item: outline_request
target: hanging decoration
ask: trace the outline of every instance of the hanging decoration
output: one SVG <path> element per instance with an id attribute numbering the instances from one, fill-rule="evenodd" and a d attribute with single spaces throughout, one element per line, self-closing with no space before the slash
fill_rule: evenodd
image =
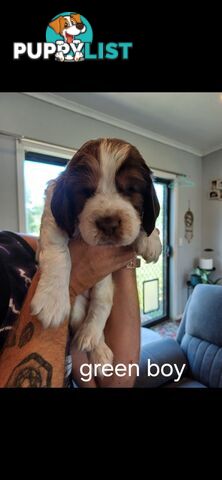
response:
<path id="1" fill-rule="evenodd" d="M 185 237 L 187 240 L 189 244 L 190 242 L 193 237 L 193 230 L 194 216 L 191 210 L 190 209 L 190 202 L 188 202 L 188 209 L 184 216 L 185 228 Z"/>

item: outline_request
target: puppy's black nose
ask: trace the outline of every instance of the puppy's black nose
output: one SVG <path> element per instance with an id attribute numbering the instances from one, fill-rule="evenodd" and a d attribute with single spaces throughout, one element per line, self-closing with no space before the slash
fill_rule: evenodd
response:
<path id="1" fill-rule="evenodd" d="M 103 231 L 102 232 L 108 236 L 111 236 L 116 233 L 117 230 L 121 223 L 121 221 L 119 217 L 115 216 L 108 216 L 106 217 L 102 217 L 96 220 L 96 224 L 99 230 Z"/>
<path id="2" fill-rule="evenodd" d="M 76 26 L 79 30 L 83 29 L 84 26 L 83 23 L 77 23 Z"/>

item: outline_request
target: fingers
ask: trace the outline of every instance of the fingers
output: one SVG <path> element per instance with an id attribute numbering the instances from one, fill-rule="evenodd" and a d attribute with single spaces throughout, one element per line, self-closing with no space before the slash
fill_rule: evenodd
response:
<path id="1" fill-rule="evenodd" d="M 135 259 L 135 253 L 134 249 L 130 246 L 121 247 L 109 246 L 91 246 L 87 245 L 84 241 L 80 240 L 71 240 L 69 246 L 73 265 L 77 268 L 80 263 L 84 263 L 88 271 L 88 265 L 91 265 L 91 270 L 95 272 L 99 277 L 103 277 L 110 273 L 111 273 L 124 267 L 131 261 Z M 82 266 L 83 270 L 84 270 L 83 264 Z"/>
<path id="2" fill-rule="evenodd" d="M 125 262 L 132 258 L 135 254 L 135 252 L 133 248 L 128 246 L 124 247 L 103 246 L 103 247 L 97 246 L 99 247 L 93 247 L 97 250 L 95 250 L 95 254 L 96 254 L 102 258 L 110 259 L 111 261 L 118 262 Z"/>
<path id="3" fill-rule="evenodd" d="M 124 257 L 128 257 L 132 256 L 135 252 L 135 250 L 131 247 L 133 246 L 124 246 L 126 247 L 121 247 L 115 248 L 115 247 L 113 248 L 114 254 L 115 256 L 115 251 L 117 251 L 117 256 Z"/>
<path id="4" fill-rule="evenodd" d="M 133 254 L 134 256 L 135 250 L 130 246 L 121 247 L 107 246 L 98 246 L 93 248 L 95 248 L 95 253 L 101 254 L 114 259 L 128 259 L 132 257 Z"/>
<path id="5" fill-rule="evenodd" d="M 73 239 L 69 242 L 69 246 L 71 255 L 79 257 L 79 254 L 86 254 L 86 253 L 94 258 L 114 259 L 122 261 L 127 261 L 133 257 L 134 251 L 132 247 L 128 246 L 124 247 L 106 246 L 90 246 L 86 244 L 83 240 L 73 240 Z"/>
<path id="6" fill-rule="evenodd" d="M 118 262 L 125 265 L 126 264 L 130 261 L 134 259 L 136 256 L 136 254 L 134 250 L 132 249 L 130 249 L 126 251 L 122 251 L 118 257 L 117 258 Z"/>
<path id="7" fill-rule="evenodd" d="M 120 269 L 128 265 L 130 261 L 134 263 L 136 258 L 136 254 L 134 250 L 131 248 L 125 247 L 121 247 L 120 250 L 113 260 L 113 267 L 112 271 L 115 271 Z"/>

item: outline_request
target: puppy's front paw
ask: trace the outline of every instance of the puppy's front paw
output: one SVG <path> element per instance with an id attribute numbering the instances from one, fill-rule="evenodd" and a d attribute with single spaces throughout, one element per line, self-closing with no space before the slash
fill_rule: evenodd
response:
<path id="1" fill-rule="evenodd" d="M 142 255 L 143 257 L 147 262 L 148 263 L 152 262 L 156 263 L 157 262 L 162 251 L 162 245 L 160 241 L 159 234 L 156 228 L 154 230 L 150 236 L 146 238 L 146 243 L 144 247 Z"/>
<path id="2" fill-rule="evenodd" d="M 82 52 L 78 52 L 78 50 L 75 55 L 74 60 L 74 61 L 78 62 L 76 61 L 83 61 L 84 59 Z"/>
<path id="3" fill-rule="evenodd" d="M 62 52 L 58 52 L 55 54 L 55 58 L 57 61 L 64 62 L 65 58 Z"/>
<path id="4" fill-rule="evenodd" d="M 112 365 L 113 363 L 113 353 L 106 343 L 102 340 L 101 340 L 97 346 L 89 355 L 90 362 L 93 364 L 101 365 L 102 366 L 98 368 L 98 373 L 101 378 L 103 375 L 102 371 L 102 367 L 106 364 Z"/>
<path id="5" fill-rule="evenodd" d="M 77 347 L 79 351 L 85 351 L 89 352 L 93 350 L 98 344 L 100 340 L 102 333 L 100 329 L 95 324 L 91 323 L 83 323 L 80 327 L 76 333 L 74 337 L 74 342 Z"/>
<path id="6" fill-rule="evenodd" d="M 39 288 L 38 287 L 31 303 L 31 311 L 32 315 L 36 315 L 42 323 L 45 328 L 52 327 L 57 327 L 69 316 L 70 310 L 70 305 L 69 294 L 68 289 L 63 292 L 59 292 L 55 289 Z"/>

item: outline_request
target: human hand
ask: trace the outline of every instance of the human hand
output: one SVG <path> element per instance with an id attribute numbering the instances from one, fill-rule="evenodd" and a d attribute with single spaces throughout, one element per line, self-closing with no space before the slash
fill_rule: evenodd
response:
<path id="1" fill-rule="evenodd" d="M 93 287 L 97 282 L 101 280 L 109 274 L 126 266 L 129 262 L 135 258 L 135 253 L 132 247 L 99 246 L 89 246 L 82 240 L 76 240 L 72 239 L 69 243 L 69 247 L 72 264 L 72 268 L 70 278 L 70 295 L 74 297 Z"/>

